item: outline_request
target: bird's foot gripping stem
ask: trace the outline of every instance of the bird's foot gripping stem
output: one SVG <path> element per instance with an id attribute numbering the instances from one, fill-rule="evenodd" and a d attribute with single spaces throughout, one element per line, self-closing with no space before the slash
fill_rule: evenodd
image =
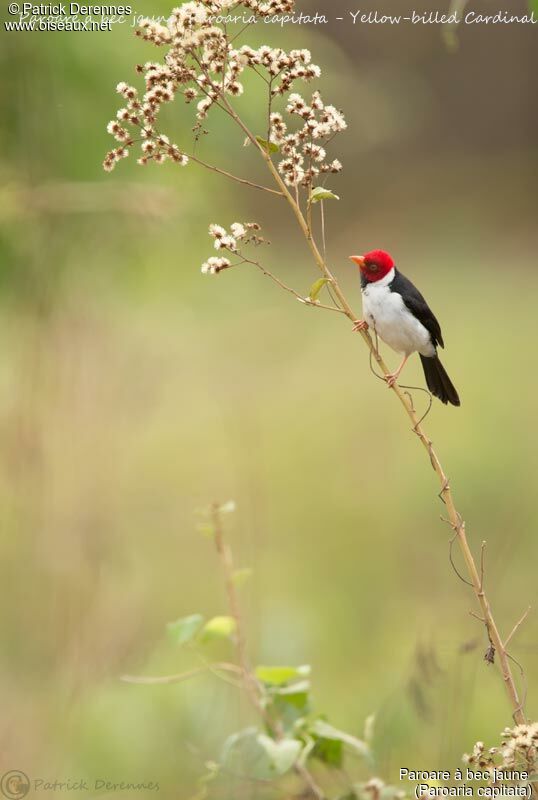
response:
<path id="1" fill-rule="evenodd" d="M 353 329 L 351 329 L 355 332 L 367 331 L 369 327 L 368 323 L 364 320 L 357 320 L 354 322 Z"/>
<path id="2" fill-rule="evenodd" d="M 393 373 L 384 376 L 386 383 L 387 381 L 388 388 L 392 388 L 396 382 L 399 377 L 402 370 L 407 361 L 409 356 L 405 356 L 402 361 L 397 370 Z"/>

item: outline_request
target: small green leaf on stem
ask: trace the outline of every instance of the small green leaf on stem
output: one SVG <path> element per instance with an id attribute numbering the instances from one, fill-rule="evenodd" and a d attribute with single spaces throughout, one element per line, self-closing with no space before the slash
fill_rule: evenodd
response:
<path id="1" fill-rule="evenodd" d="M 301 741 L 287 737 L 277 741 L 254 727 L 250 727 L 229 736 L 225 742 L 222 750 L 221 761 L 224 769 L 259 780 L 268 781 L 281 776 L 290 771 L 300 758 L 303 745 Z"/>
<path id="2" fill-rule="evenodd" d="M 259 746 L 257 740 L 259 731 L 254 725 L 227 736 L 222 746 L 221 761 L 223 766 L 229 768 L 237 766 L 236 761 L 239 751 L 241 756 L 245 756 L 247 750 L 255 758 L 259 753 Z"/>
<path id="3" fill-rule="evenodd" d="M 255 136 L 256 140 L 261 147 L 269 153 L 275 153 L 279 152 L 279 148 L 276 144 L 265 139 L 260 136 Z"/>
<path id="4" fill-rule="evenodd" d="M 281 686 L 288 683 L 308 676 L 311 670 L 309 665 L 303 665 L 298 667 L 286 666 L 260 666 L 255 668 L 255 674 L 258 680 L 265 684 L 273 686 Z"/>
<path id="5" fill-rule="evenodd" d="M 375 720 L 375 714 L 371 714 L 366 718 L 364 726 L 364 741 L 369 745 L 371 745 L 374 736 Z"/>
<path id="6" fill-rule="evenodd" d="M 315 745 L 312 752 L 312 756 L 317 759 L 330 766 L 339 768 L 342 767 L 344 754 L 343 748 L 343 744 L 340 740 L 322 737 L 315 737 Z"/>
<path id="7" fill-rule="evenodd" d="M 316 203 L 322 200 L 330 199 L 334 199 L 339 200 L 340 198 L 329 189 L 319 186 L 313 189 L 310 195 L 309 201 L 312 205 L 312 203 Z"/>
<path id="8" fill-rule="evenodd" d="M 252 569 L 247 567 L 235 570 L 232 576 L 232 580 L 234 584 L 238 587 L 243 586 L 251 577 L 253 573 Z"/>
<path id="9" fill-rule="evenodd" d="M 337 729 L 323 720 L 317 719 L 310 728 L 310 732 L 318 741 L 338 742 L 347 746 L 360 756 L 367 758 L 371 758 L 371 750 L 365 742 L 352 735 Z"/>
<path id="10" fill-rule="evenodd" d="M 269 687 L 271 693 L 282 697 L 286 697 L 291 699 L 296 695 L 301 693 L 306 694 L 310 691 L 311 685 L 309 680 L 306 679 L 291 683 L 290 685 L 276 686 Z"/>
<path id="11" fill-rule="evenodd" d="M 310 684 L 308 680 L 304 680 L 289 686 L 278 686 L 266 687 L 267 695 L 269 702 L 267 706 L 269 713 L 274 712 L 282 724 L 284 731 L 292 731 L 296 730 L 296 726 L 301 724 L 308 714 L 310 710 L 309 696 Z M 312 739 L 312 748 L 315 742 Z"/>
<path id="12" fill-rule="evenodd" d="M 265 734 L 259 734 L 257 740 L 260 745 L 268 757 L 270 767 L 276 775 L 281 776 L 288 772 L 293 767 L 300 755 L 302 747 L 302 743 L 295 739 L 286 738 L 276 742 Z"/>
<path id="13" fill-rule="evenodd" d="M 192 641 L 200 629 L 204 621 L 203 615 L 198 614 L 194 614 L 179 619 L 166 625 L 167 633 L 172 642 L 180 646 Z"/>
<path id="14" fill-rule="evenodd" d="M 208 761 L 205 765 L 207 772 L 199 778 L 197 783 L 199 790 L 195 796 L 190 798 L 192 800 L 205 800 L 209 795 L 209 784 L 218 778 L 221 767 L 217 762 Z"/>
<path id="15" fill-rule="evenodd" d="M 322 288 L 329 282 L 329 278 L 320 278 L 314 282 L 314 283 L 311 287 L 309 294 L 309 299 L 312 301 L 316 301 Z"/>
<path id="16" fill-rule="evenodd" d="M 236 630 L 236 621 L 233 617 L 227 616 L 216 616 L 209 620 L 204 626 L 200 633 L 200 641 L 203 643 L 217 639 L 228 639 L 232 637 Z"/>

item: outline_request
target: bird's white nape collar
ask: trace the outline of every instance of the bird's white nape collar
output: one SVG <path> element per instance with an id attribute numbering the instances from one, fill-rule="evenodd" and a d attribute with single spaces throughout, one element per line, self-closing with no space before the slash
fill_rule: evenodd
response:
<path id="1" fill-rule="evenodd" d="M 378 281 L 374 282 L 374 286 L 383 287 L 387 286 L 394 280 L 395 276 L 395 268 L 393 267 L 383 278 Z"/>

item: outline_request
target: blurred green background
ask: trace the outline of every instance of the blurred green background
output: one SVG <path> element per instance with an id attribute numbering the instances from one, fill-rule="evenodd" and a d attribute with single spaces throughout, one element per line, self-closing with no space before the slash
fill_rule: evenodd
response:
<path id="1" fill-rule="evenodd" d="M 1 33 L 0 341 L 1 533 L 0 771 L 19 768 L 33 777 L 160 781 L 162 796 L 189 798 L 204 760 L 217 757 L 223 736 L 252 719 L 246 702 L 211 676 L 171 687 L 126 686 L 119 675 L 178 673 L 196 663 L 165 640 L 164 623 L 191 612 L 226 613 L 222 582 L 210 543 L 196 532 L 195 510 L 217 499 L 238 502 L 228 530 L 238 564 L 254 568 L 255 578 L 242 592 L 254 662 L 312 664 L 316 707 L 336 724 L 360 735 L 366 715 L 377 712 L 377 772 L 393 780 L 399 768 L 453 768 L 477 738 L 494 745 L 511 716 L 500 676 L 482 661 L 486 643 L 482 626 L 468 614 L 474 598 L 452 572 L 436 479 L 397 402 L 369 372 L 366 351 L 343 318 L 301 306 L 249 267 L 207 279 L 198 268 L 212 251 L 206 225 L 256 219 L 273 242 L 265 262 L 305 294 L 317 276 L 284 204 L 191 166 L 138 168 L 130 158 L 111 175 L 102 173 L 101 160 L 111 141 L 104 128 L 118 106 L 115 83 L 133 79 L 133 64 L 158 57 L 152 46 L 134 39 L 129 23 L 100 34 Z M 344 162 L 344 173 L 329 183 L 342 199 L 327 209 L 329 259 L 346 293 L 360 309 L 358 278 L 345 256 L 376 247 L 387 249 L 427 296 L 443 325 L 447 349 L 443 359 L 463 399 L 460 411 L 435 404 L 426 423 L 449 476 L 475 551 L 487 540 L 487 583 L 499 625 L 506 634 L 529 603 L 536 605 L 538 436 L 536 421 L 537 262 L 536 29 L 521 25 L 461 27 L 458 50 L 449 52 L 436 26 L 362 26 L 333 21 L 328 26 L 257 27 L 244 41 L 310 49 L 324 71 L 319 85 L 325 98 L 344 110 L 350 127 L 331 151 Z M 199 155 L 257 181 L 267 181 L 254 153 L 224 121 L 212 115 Z M 538 622 L 532 614 L 512 646 L 526 669 L 529 717 L 537 716 Z M 168 134 L 188 148 L 192 110 L 177 104 L 167 110 Z M 260 128 L 264 105 L 250 93 L 236 104 L 254 129 Z M 418 358 L 405 371 L 406 383 L 424 385 Z M 170 6 L 161 1 L 135 8 L 137 14 L 166 14 Z M 383 11 L 403 11 L 403 2 L 386 2 Z M 445 8 L 438 1 L 417 4 L 416 9 Z M 525 3 L 508 0 L 510 10 L 524 12 Z M 350 10 L 339 0 L 329 14 Z"/>

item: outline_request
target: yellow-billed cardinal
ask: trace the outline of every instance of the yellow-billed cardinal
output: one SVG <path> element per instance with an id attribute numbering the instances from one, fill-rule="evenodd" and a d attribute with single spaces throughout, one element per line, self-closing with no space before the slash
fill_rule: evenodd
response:
<path id="1" fill-rule="evenodd" d="M 440 325 L 421 293 L 416 288 L 395 266 L 393 259 L 386 251 L 374 250 L 363 255 L 350 257 L 360 268 L 363 314 L 365 319 L 355 322 L 354 331 L 366 330 L 370 325 L 385 343 L 404 356 L 397 370 L 386 377 L 389 387 L 394 384 L 410 355 L 415 351 L 419 352 L 429 391 L 446 404 L 460 405 L 459 396 L 437 355 L 437 345 L 444 346 Z"/>

